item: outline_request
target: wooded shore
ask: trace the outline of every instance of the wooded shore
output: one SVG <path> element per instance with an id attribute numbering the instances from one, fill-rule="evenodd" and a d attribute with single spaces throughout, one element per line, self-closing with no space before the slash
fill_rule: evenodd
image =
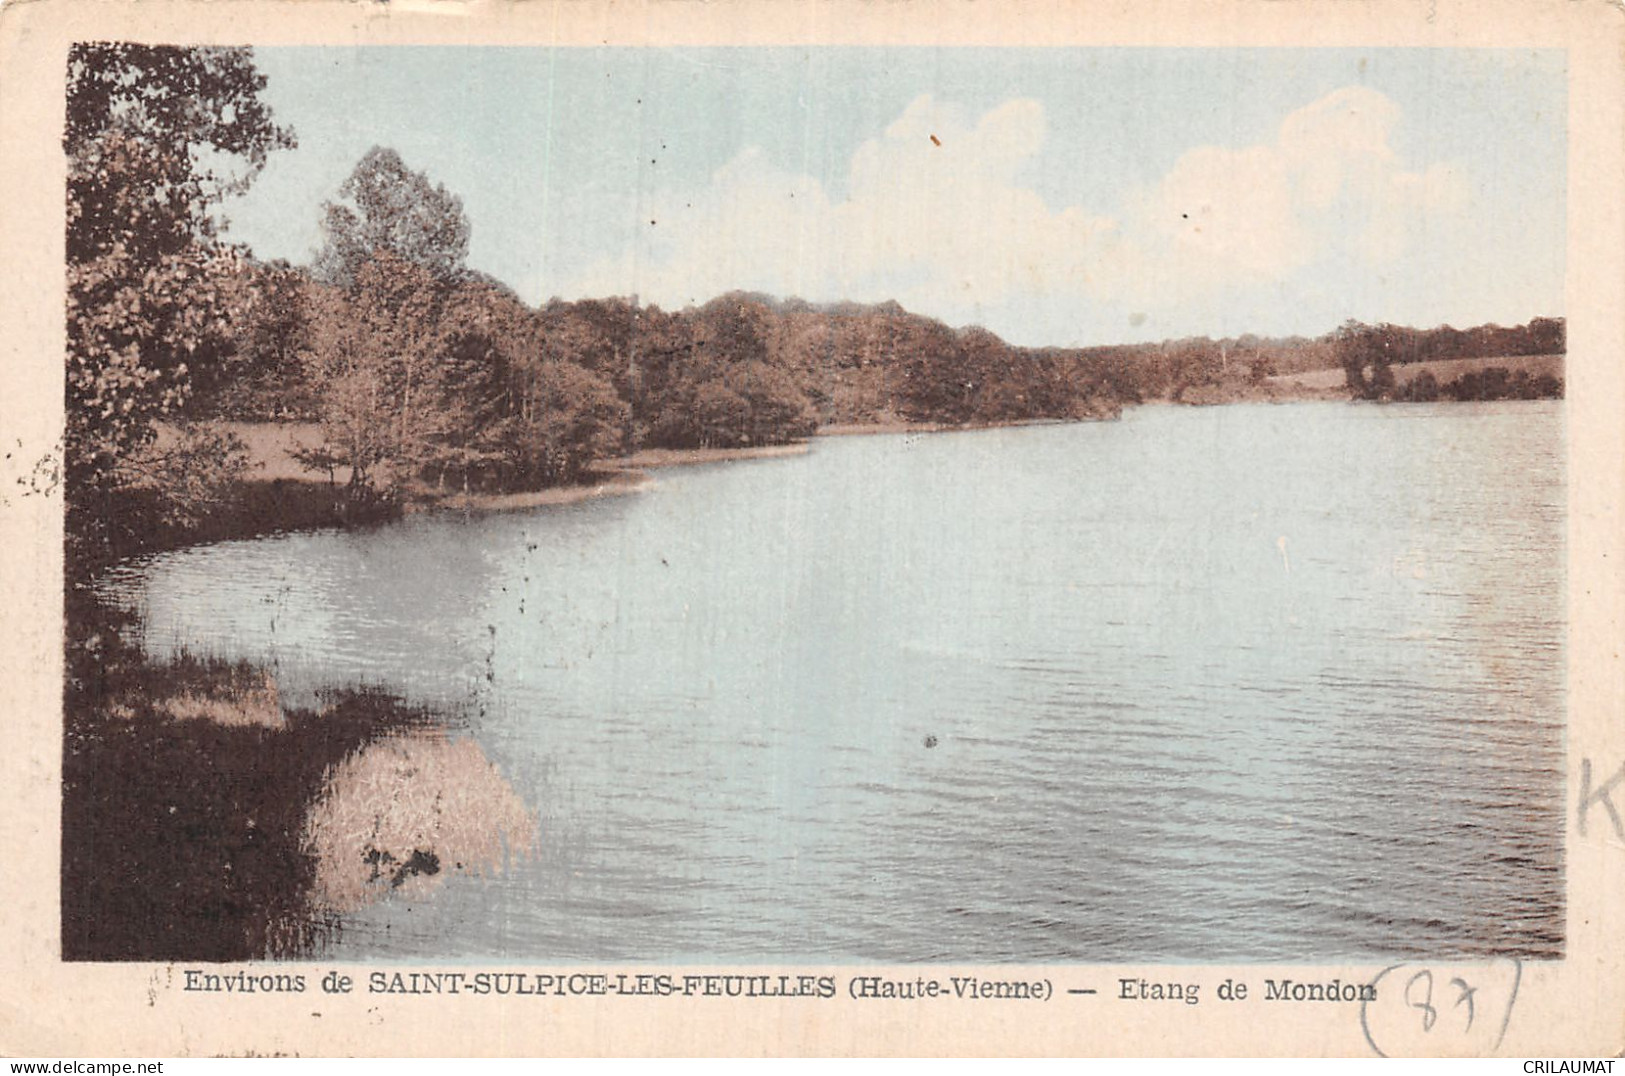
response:
<path id="1" fill-rule="evenodd" d="M 1120 414 L 1119 408 L 1083 419 L 1014 419 L 960 424 L 896 419 L 831 423 L 818 427 L 811 436 L 775 444 L 680 448 L 651 447 L 586 463 L 569 482 L 536 489 L 438 489 L 422 481 L 411 486 L 409 494 L 359 511 L 350 501 L 349 472 L 341 466 L 323 475 L 300 461 L 323 437 L 319 423 L 307 421 L 225 421 L 219 427 L 242 446 L 244 465 L 238 478 L 227 487 L 219 508 L 200 519 L 178 522 L 164 518 L 156 491 L 126 490 L 121 512 L 136 523 L 111 543 L 101 564 L 145 552 L 288 531 L 376 524 L 401 515 L 425 511 L 517 511 L 643 492 L 657 481 L 649 472 L 668 467 L 803 455 L 824 437 L 946 433 L 974 429 L 1108 419 Z M 1496 384 L 1535 384 L 1538 378 L 1561 385 L 1563 355 L 1543 355 L 1436 361 L 1393 367 L 1395 390 L 1402 400 L 1420 382 L 1434 386 L 1427 399 L 1440 399 L 1440 388 L 1496 377 Z M 1218 406 L 1235 403 L 1280 403 L 1349 400 L 1343 369 L 1274 376 L 1259 382 L 1195 386 L 1173 399 L 1162 397 L 1145 400 L 1139 405 Z M 156 442 L 160 448 L 177 437 L 172 428 L 160 426 Z"/>

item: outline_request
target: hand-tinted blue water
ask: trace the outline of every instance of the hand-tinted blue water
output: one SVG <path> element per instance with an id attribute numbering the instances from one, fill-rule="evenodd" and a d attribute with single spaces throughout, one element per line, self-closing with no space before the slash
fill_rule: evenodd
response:
<path id="1" fill-rule="evenodd" d="M 285 690 L 362 679 L 468 709 L 474 735 L 541 816 L 543 855 L 495 880 L 453 879 L 427 902 L 386 902 L 353 918 L 336 944 L 339 956 L 764 961 L 1226 961 L 1561 953 L 1563 936 L 1562 795 L 1565 599 L 1563 433 L 1560 403 L 1317 405 L 1137 409 L 1116 422 L 943 434 L 817 440 L 808 456 L 665 470 L 645 493 L 506 515 L 419 517 L 371 531 L 293 535 L 186 550 L 129 565 L 108 582 L 143 612 L 154 652 L 180 646 L 274 663 Z"/>

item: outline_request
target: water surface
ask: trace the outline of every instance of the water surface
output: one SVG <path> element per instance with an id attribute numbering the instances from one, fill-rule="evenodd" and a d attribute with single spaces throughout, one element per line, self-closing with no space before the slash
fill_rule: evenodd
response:
<path id="1" fill-rule="evenodd" d="M 540 816 L 543 854 L 496 879 L 453 879 L 427 901 L 390 900 L 347 920 L 333 955 L 349 958 L 795 962 L 1302 961 L 1561 953 L 1565 585 L 1562 403 L 1146 407 L 1109 422 L 943 434 L 818 439 L 807 456 L 662 470 L 646 493 L 509 514 L 421 516 L 373 530 L 289 535 L 182 550 L 125 565 L 106 584 L 142 613 L 155 654 L 182 646 L 271 664 L 286 695 L 358 679 L 466 711 L 473 736 Z"/>

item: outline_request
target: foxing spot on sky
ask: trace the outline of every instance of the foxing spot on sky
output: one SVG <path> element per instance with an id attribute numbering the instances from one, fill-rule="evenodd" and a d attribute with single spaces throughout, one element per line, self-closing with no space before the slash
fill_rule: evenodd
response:
<path id="1" fill-rule="evenodd" d="M 817 301 L 890 299 L 954 325 L 983 324 L 1016 344 L 1094 344 L 1189 335 L 1324 333 L 1348 317 L 1419 325 L 1513 324 L 1563 313 L 1566 159 L 1564 55 L 1553 51 L 1382 49 L 1372 50 L 594 49 L 256 49 L 276 116 L 297 130 L 299 149 L 277 155 L 251 191 L 227 207 L 231 234 L 263 257 L 306 263 L 320 242 L 320 209 L 369 146 L 385 145 L 461 197 L 472 224 L 470 264 L 510 284 L 529 302 L 623 294 L 676 309 L 736 288 Z"/>

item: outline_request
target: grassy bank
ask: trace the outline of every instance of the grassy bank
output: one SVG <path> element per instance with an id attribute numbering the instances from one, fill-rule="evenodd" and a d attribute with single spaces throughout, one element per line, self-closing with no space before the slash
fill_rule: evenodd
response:
<path id="1" fill-rule="evenodd" d="M 427 721 L 384 696 L 353 693 L 322 714 L 279 711 L 270 723 L 259 670 L 187 659 L 171 663 L 129 666 L 108 691 L 69 698 L 65 711 L 62 840 L 62 956 L 68 960 L 246 960 L 303 951 L 328 925 L 307 914 L 306 896 L 316 880 L 314 863 L 301 847 L 306 812 L 319 793 L 327 771 L 378 734 Z M 193 700 L 175 706 L 177 686 Z M 244 681 L 262 686 L 242 691 Z"/>
<path id="2" fill-rule="evenodd" d="M 164 662 L 148 661 L 122 643 L 120 623 L 81 603 L 69 625 L 82 631 L 70 644 L 64 711 L 61 890 L 62 957 L 67 960 L 243 960 L 306 954 L 340 927 L 339 915 L 408 884 L 420 888 L 452 873 L 488 873 L 535 844 L 534 820 L 471 741 L 459 738 L 447 720 L 375 690 L 335 690 L 318 709 L 284 709 L 272 674 L 255 666 L 187 656 Z"/>
<path id="3" fill-rule="evenodd" d="M 398 514 L 398 506 L 382 501 L 363 508 L 345 497 L 345 487 L 329 485 L 326 481 L 249 479 L 232 483 L 226 490 L 222 505 L 199 519 L 182 523 L 167 517 L 159 490 L 125 488 L 86 508 L 102 517 L 95 530 L 103 536 L 92 562 L 83 567 L 85 574 L 101 564 L 145 553 L 287 531 L 358 525 L 388 520 Z"/>
<path id="4" fill-rule="evenodd" d="M 293 483 L 328 486 L 328 477 L 303 467 L 297 460 L 297 451 L 320 444 L 320 427 L 312 423 L 230 422 L 223 425 L 243 442 L 247 455 L 247 472 L 252 481 L 266 483 Z M 570 499 L 574 489 L 625 483 L 622 475 L 642 469 L 739 459 L 799 455 L 808 451 L 805 442 L 733 448 L 702 448 L 688 449 L 646 448 L 626 456 L 600 461 L 579 486 L 557 487 L 546 490 L 489 495 L 494 496 L 550 496 Z M 437 495 L 431 490 L 423 490 L 424 503 L 462 504 L 462 494 Z M 335 476 L 341 486 L 349 477 L 342 469 Z M 545 500 L 536 503 L 557 503 Z"/>
<path id="5" fill-rule="evenodd" d="M 159 490 L 122 490 L 116 500 L 98 507 L 109 523 L 108 559 L 115 560 L 136 554 L 286 531 L 357 525 L 384 521 L 404 513 L 442 509 L 465 511 L 508 511 L 571 503 L 637 492 L 651 485 L 646 471 L 665 467 L 806 454 L 807 442 L 730 448 L 644 449 L 627 456 L 600 461 L 573 484 L 530 490 L 488 491 L 443 491 L 425 485 L 412 488 L 405 500 L 383 500 L 361 509 L 349 498 L 347 473 L 341 468 L 332 476 L 313 472 L 298 462 L 297 452 L 320 442 L 320 427 L 308 422 L 234 422 L 222 424 L 243 443 L 246 459 L 245 477 L 230 486 L 220 507 L 201 520 L 182 525 L 164 522 Z M 172 431 L 162 430 L 159 441 L 174 440 Z"/>

